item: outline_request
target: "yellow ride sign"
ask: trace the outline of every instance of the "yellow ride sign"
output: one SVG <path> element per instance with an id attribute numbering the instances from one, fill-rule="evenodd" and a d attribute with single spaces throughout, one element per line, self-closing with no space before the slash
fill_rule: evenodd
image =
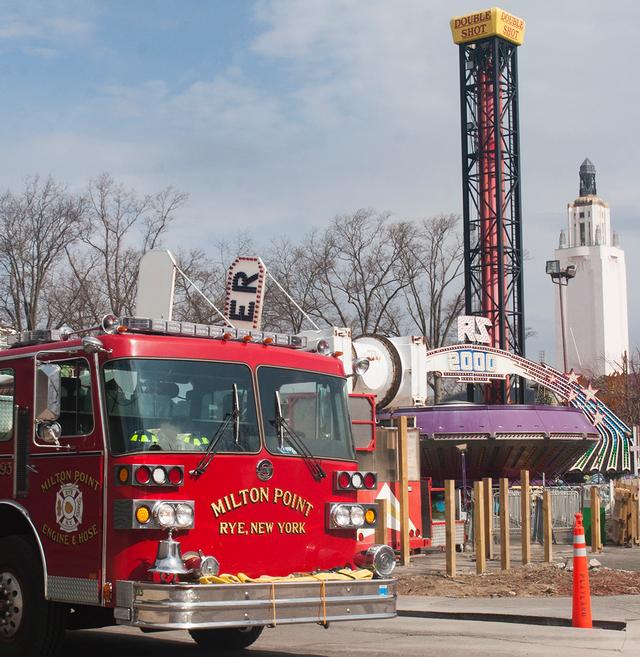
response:
<path id="1" fill-rule="evenodd" d="M 454 43 L 463 44 L 495 36 L 500 37 L 517 45 L 521 45 L 524 39 L 525 21 L 499 8 L 496 7 L 489 9 L 451 18 L 450 24 Z"/>

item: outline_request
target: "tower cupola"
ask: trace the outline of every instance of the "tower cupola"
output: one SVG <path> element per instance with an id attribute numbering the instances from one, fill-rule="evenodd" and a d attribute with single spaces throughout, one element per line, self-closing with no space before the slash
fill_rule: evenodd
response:
<path id="1" fill-rule="evenodd" d="M 596 185 L 596 169 L 593 163 L 586 157 L 579 169 L 579 176 L 580 180 L 579 193 L 579 197 L 592 196 L 597 196 Z"/>

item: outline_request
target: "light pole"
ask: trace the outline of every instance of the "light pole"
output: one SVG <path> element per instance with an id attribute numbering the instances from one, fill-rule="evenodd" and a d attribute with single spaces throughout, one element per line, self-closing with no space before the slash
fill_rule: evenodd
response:
<path id="1" fill-rule="evenodd" d="M 467 443 L 456 444 L 456 448 L 461 456 L 462 488 L 462 506 L 464 511 L 467 512 L 467 489 L 466 466 L 466 460 L 465 458 L 467 450 Z"/>
<path id="2" fill-rule="evenodd" d="M 559 297 L 560 311 L 563 361 L 564 373 L 568 371 L 566 340 L 566 325 L 564 309 L 564 300 L 563 287 L 568 286 L 568 280 L 576 276 L 576 269 L 575 265 L 569 265 L 562 270 L 559 260 L 550 260 L 546 262 L 546 273 L 549 274 L 553 283 L 559 285 Z"/>

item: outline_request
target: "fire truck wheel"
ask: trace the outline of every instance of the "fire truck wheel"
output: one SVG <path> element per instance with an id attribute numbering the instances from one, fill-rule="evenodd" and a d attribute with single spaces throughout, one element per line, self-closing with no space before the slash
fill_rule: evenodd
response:
<path id="1" fill-rule="evenodd" d="M 199 647 L 213 652 L 217 651 L 219 652 L 243 649 L 248 647 L 254 643 L 259 637 L 263 631 L 263 627 L 253 627 L 222 629 L 196 630 L 190 630 L 189 633 Z"/>
<path id="2" fill-rule="evenodd" d="M 67 611 L 66 606 L 56 603 L 47 602 L 44 598 L 42 568 L 33 543 L 24 536 L 12 536 L 0 539 L 0 654 L 4 657 L 53 657 L 57 654 L 65 634 Z"/>

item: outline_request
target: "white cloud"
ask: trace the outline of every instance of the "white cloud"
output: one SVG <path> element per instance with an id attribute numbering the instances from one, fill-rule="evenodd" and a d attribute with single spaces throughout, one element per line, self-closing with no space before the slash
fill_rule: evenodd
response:
<path id="1" fill-rule="evenodd" d="M 5 1 L 0 4 L 0 41 L 18 44 L 24 42 L 46 44 L 58 43 L 67 45 L 77 43 L 86 43 L 93 36 L 94 28 L 93 3 L 73 1 L 56 5 L 42 0 L 31 0 L 27 2 L 9 2 Z"/>
<path id="2" fill-rule="evenodd" d="M 26 22 L 15 17 L 7 16 L 0 23 L 0 39 L 22 39 L 38 36 L 42 33 L 38 26 Z"/>
<path id="3" fill-rule="evenodd" d="M 31 47 L 27 46 L 22 49 L 23 53 L 30 56 L 48 59 L 55 57 L 59 51 L 53 48 L 43 47 Z"/>
<path id="4" fill-rule="evenodd" d="M 40 171 L 83 181 L 105 169 L 148 192 L 171 182 L 191 194 L 178 239 L 199 243 L 239 228 L 254 229 L 256 238 L 286 231 L 297 235 L 339 213 L 368 205 L 409 218 L 461 211 L 458 58 L 447 24 L 451 15 L 477 9 L 476 0 L 460 0 L 454 9 L 446 0 L 259 0 L 254 13 L 259 32 L 247 50 L 226 70 L 183 83 L 154 77 L 142 85 L 111 84 L 84 108 L 82 131 L 31 137 L 28 142 L 7 145 L 18 157 L 0 168 L 0 174 Z M 547 4 L 519 1 L 511 2 L 509 9 L 528 20 L 525 42 L 519 52 L 524 238 L 532 259 L 525 264 L 527 323 L 539 332 L 528 348 L 534 357 L 541 348 L 552 351 L 553 290 L 544 272 L 544 261 L 552 255 L 565 220 L 565 206 L 577 193 L 577 168 L 587 155 L 597 165 L 599 191 L 612 207 L 612 219 L 627 252 L 630 281 L 638 275 L 640 265 L 629 251 L 639 243 L 635 117 L 639 100 L 635 79 L 634 26 L 640 22 L 640 5 L 624 0 L 613 6 L 586 0 L 582 3 L 555 3 L 551 16 Z M 76 7 L 47 24 L 40 16 L 8 11 L 0 22 L 0 42 L 27 41 L 28 47 L 56 49 L 57 43 L 46 42 L 48 30 L 59 39 L 92 39 L 96 18 Z M 640 309 L 631 303 L 633 342 L 640 343 Z"/>

